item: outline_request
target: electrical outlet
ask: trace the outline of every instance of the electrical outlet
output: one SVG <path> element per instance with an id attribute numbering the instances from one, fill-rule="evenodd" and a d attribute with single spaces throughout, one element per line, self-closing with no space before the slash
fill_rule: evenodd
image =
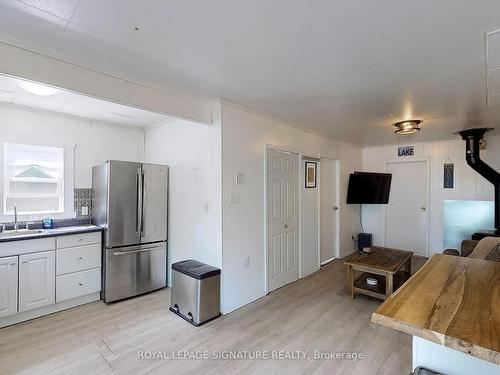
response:
<path id="1" fill-rule="evenodd" d="M 246 256 L 244 260 L 244 265 L 245 267 L 249 267 L 250 265 L 250 257 L 248 256 Z"/>
<path id="2" fill-rule="evenodd" d="M 88 216 L 89 212 L 89 210 L 88 206 L 82 206 L 81 211 L 81 215 L 84 216 Z"/>

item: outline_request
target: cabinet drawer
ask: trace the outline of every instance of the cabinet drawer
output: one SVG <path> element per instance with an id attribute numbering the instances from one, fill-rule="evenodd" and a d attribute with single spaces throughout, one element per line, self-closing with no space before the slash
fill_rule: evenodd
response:
<path id="1" fill-rule="evenodd" d="M 56 277 L 56 301 L 57 303 L 62 301 L 87 295 L 93 293 L 101 291 L 101 268 L 95 268 L 97 269 L 88 270 L 64 275 Z"/>
<path id="2" fill-rule="evenodd" d="M 70 235 L 61 236 L 57 237 L 57 247 L 58 249 L 78 246 L 94 244 L 100 244 L 101 240 L 101 232 L 92 232 L 90 233 L 84 233 L 80 234 Z"/>
<path id="3" fill-rule="evenodd" d="M 96 268 L 101 266 L 101 244 L 93 244 L 91 245 L 59 249 L 57 251 L 57 275 L 61 275 Z"/>

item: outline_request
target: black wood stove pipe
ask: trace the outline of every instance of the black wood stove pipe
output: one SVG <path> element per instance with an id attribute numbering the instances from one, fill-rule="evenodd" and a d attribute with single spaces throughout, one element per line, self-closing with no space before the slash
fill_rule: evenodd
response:
<path id="1" fill-rule="evenodd" d="M 495 195 L 495 223 L 496 233 L 500 235 L 500 174 L 487 164 L 480 159 L 480 141 L 487 131 L 494 130 L 491 128 L 472 128 L 474 129 L 469 129 L 458 132 L 462 138 L 466 143 L 466 160 L 469 166 L 494 185 Z"/>

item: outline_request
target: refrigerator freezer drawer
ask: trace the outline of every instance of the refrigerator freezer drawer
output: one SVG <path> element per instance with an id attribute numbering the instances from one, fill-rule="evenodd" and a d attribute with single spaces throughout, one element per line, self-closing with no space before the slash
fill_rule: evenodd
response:
<path id="1" fill-rule="evenodd" d="M 162 288 L 166 286 L 166 242 L 157 243 L 119 248 L 105 249 L 104 296 L 104 300 L 106 303 L 130 297 L 154 290 Z"/>

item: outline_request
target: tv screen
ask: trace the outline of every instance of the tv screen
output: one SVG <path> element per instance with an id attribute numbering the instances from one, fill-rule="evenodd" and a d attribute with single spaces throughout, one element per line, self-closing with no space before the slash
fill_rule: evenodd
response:
<path id="1" fill-rule="evenodd" d="M 349 179 L 347 199 L 347 204 L 387 204 L 389 200 L 389 196 L 392 176 L 391 174 L 379 173 L 357 172 L 352 173 L 354 174 L 350 174 Z"/>

